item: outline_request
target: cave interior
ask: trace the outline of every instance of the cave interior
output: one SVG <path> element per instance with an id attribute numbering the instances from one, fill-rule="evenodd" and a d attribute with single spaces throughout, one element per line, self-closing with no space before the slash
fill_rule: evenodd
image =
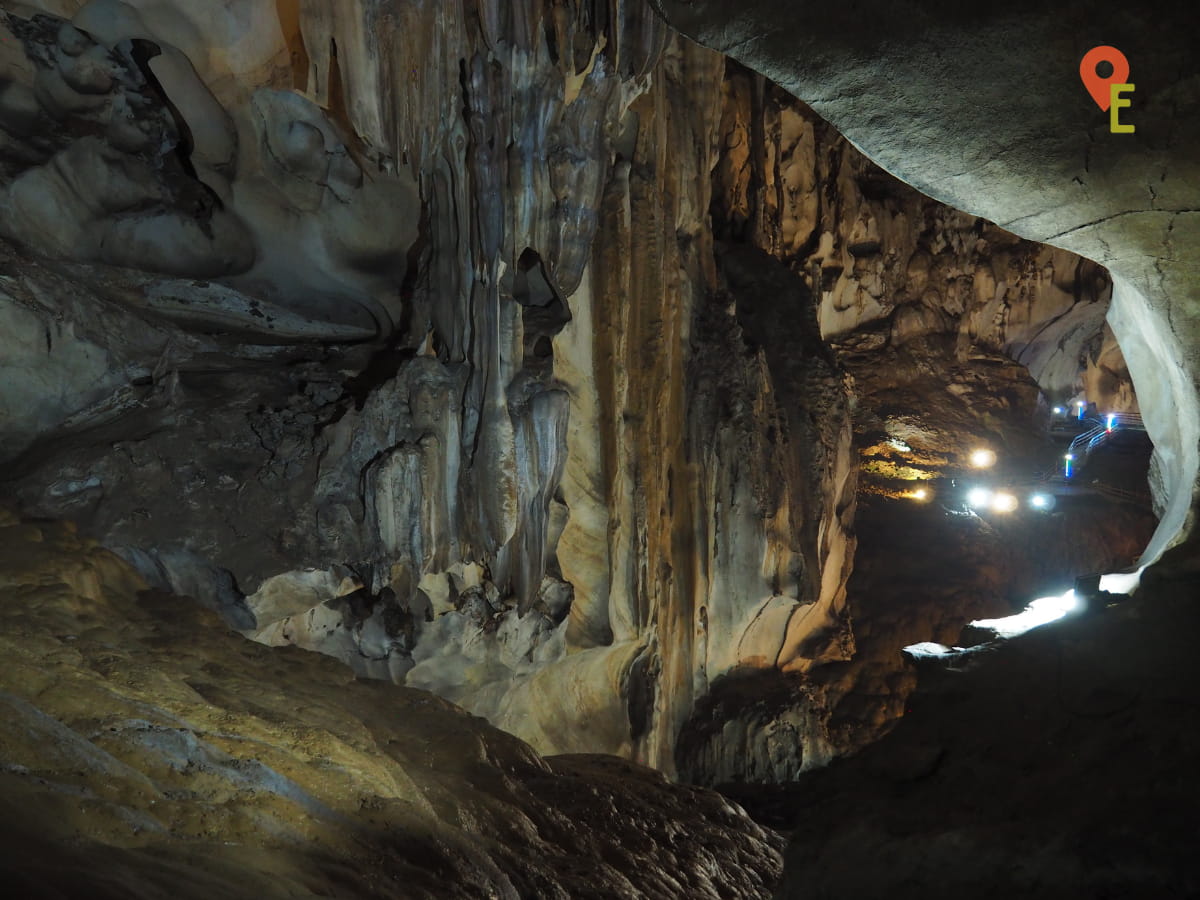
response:
<path id="1" fill-rule="evenodd" d="M 765 0 L 0 0 L 0 868 L 12 896 L 56 898 L 1110 898 L 1200 898 L 1197 815 L 1200 417 L 1200 12 L 1192 2 L 965 5 L 875 0 L 793 10 Z"/>

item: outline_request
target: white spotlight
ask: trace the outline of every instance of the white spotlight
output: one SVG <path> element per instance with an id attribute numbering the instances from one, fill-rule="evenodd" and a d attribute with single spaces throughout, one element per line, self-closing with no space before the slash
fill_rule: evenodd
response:
<path id="1" fill-rule="evenodd" d="M 967 504 L 973 508 L 986 507 L 992 502 L 992 492 L 984 488 L 973 488 L 968 492 L 967 499 Z"/>
<path id="2" fill-rule="evenodd" d="M 1018 502 L 1017 497 L 1010 493 L 1000 492 L 994 495 L 991 503 L 991 507 L 994 512 L 1001 513 L 1007 513 L 1015 511 L 1018 506 Z"/>
<path id="3" fill-rule="evenodd" d="M 978 468 L 987 468 L 992 466 L 996 461 L 996 456 L 995 452 L 989 449 L 981 448 L 973 451 L 970 456 L 970 462 L 973 467 Z"/>
<path id="4" fill-rule="evenodd" d="M 1030 497 L 1029 502 L 1033 508 L 1043 510 L 1048 509 L 1050 505 L 1050 498 L 1044 494 L 1035 494 Z"/>
<path id="5" fill-rule="evenodd" d="M 990 629 L 1000 638 L 1010 638 L 1015 637 L 1035 627 L 1054 621 L 1079 608 L 1073 589 L 1060 596 L 1039 598 L 1030 603 L 1024 611 L 1015 615 L 998 619 L 976 620 L 970 623 L 973 626 Z"/>

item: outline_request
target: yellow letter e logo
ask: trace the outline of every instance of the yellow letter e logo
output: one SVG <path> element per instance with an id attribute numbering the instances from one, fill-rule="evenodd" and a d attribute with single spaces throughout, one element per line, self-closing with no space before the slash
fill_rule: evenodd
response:
<path id="1" fill-rule="evenodd" d="M 1112 83 L 1110 87 L 1110 131 L 1114 134 L 1118 133 L 1131 134 L 1135 132 L 1135 126 L 1121 123 L 1119 117 L 1119 109 L 1131 106 L 1131 100 L 1119 97 L 1121 93 L 1134 91 L 1136 85 Z"/>

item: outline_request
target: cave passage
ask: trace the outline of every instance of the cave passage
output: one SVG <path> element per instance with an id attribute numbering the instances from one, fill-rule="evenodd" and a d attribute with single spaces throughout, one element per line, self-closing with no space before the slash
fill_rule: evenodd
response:
<path id="1" fill-rule="evenodd" d="M 464 3 L 266 0 L 33 0 L 0 14 L 0 830 L 0 875 L 20 893 L 109 897 L 627 897 L 766 900 L 782 877 L 804 881 L 808 855 L 872 859 L 838 884 L 796 896 L 905 896 L 843 886 L 888 867 L 919 896 L 954 863 L 1021 873 L 1031 845 L 1092 874 L 1150 829 L 1145 819 L 1100 807 L 1125 833 L 1005 831 L 993 811 L 1024 814 L 1075 778 L 1062 810 L 1104 801 L 1087 768 L 1158 781 L 1111 792 L 1137 809 L 1186 792 L 1190 765 L 1126 767 L 1125 734 L 1177 758 L 1192 703 L 1189 655 L 1171 657 L 1180 689 L 1158 675 L 1157 645 L 1189 637 L 1159 613 L 1188 593 L 1175 582 L 1151 611 L 1127 594 L 1162 588 L 1158 551 L 1186 525 L 1200 419 L 1188 402 L 1187 312 L 1163 305 L 1198 206 L 1177 187 L 1200 180 L 1163 163 L 1105 201 L 1120 161 L 1073 111 L 1059 118 L 1079 142 L 1050 184 L 975 191 L 989 177 L 1030 170 L 1071 141 L 1039 143 L 1030 157 L 998 116 L 949 115 L 935 111 L 954 94 L 855 101 L 921 83 L 910 68 L 986 51 L 977 33 L 932 48 L 906 26 L 869 53 L 872 0 L 813 11 L 782 66 L 751 68 L 732 57 L 781 47 L 750 33 L 769 3 L 474 0 Z M 729 55 L 685 39 L 663 17 L 685 7 L 684 20 L 737 7 Z M 944 3 L 933 31 L 954 30 L 961 15 L 1023 21 L 1021 15 Z M 1195 147 L 1186 127 L 1137 123 L 1154 147 Z M 891 826 L 916 809 L 915 840 L 898 848 Z M 825 839 L 867 808 L 865 837 Z M 1157 110 L 1187 107 L 1187 83 L 1156 98 Z M 1018 799 L 1010 809 L 988 795 L 997 771 Z M 899 49 L 891 71 L 843 74 Z M 1181 361 L 1133 387 L 1150 359 Z M 862 153 L 855 134 L 881 141 L 880 163 Z M 1159 91 L 1143 51 L 1138 90 Z M 1192 803 L 1168 829 L 1190 837 Z M 1027 86 L 1034 108 L 1062 87 Z M 936 196 L 980 201 L 976 212 L 943 204 Z M 784 831 L 797 835 L 784 877 Z"/>
<path id="2" fill-rule="evenodd" d="M 1129 513 L 1128 507 L 1143 511 L 1150 506 L 1148 476 L 1152 447 L 1139 414 L 1098 410 L 1096 404 L 1081 399 L 1052 409 L 1047 438 L 1060 453 L 1051 470 L 1039 469 L 1025 478 L 1015 477 L 1010 466 L 1008 476 L 989 483 L 978 477 L 965 479 L 967 486 L 944 498 L 959 504 L 955 514 L 1014 517 L 1019 525 L 1022 516 L 1069 515 L 1077 542 L 1086 544 L 1093 540 L 1091 524 L 1095 516 L 1120 524 Z M 905 655 L 914 659 L 932 657 L 945 659 L 987 648 L 991 643 L 980 634 L 1004 641 L 1072 614 L 1094 611 L 1131 593 L 1138 587 L 1142 570 L 1135 560 L 1118 572 L 1075 572 L 1074 586 L 1061 594 L 1039 597 L 1019 612 L 1008 616 L 971 620 L 964 633 L 972 647 L 949 646 L 926 640 L 903 648 Z M 974 453 L 970 462 L 975 469 L 991 468 L 997 460 L 992 450 Z M 1093 559 L 1100 568 L 1120 563 L 1120 556 L 1100 554 Z M 1053 544 L 1039 548 L 1044 555 L 1057 552 Z M 1072 513 L 1078 507 L 1085 507 L 1084 518 Z M 1051 581 L 1037 587 L 1053 587 Z M 1066 571 L 1057 577 L 1070 577 Z"/>
<path id="3" fill-rule="evenodd" d="M 855 568 L 847 584 L 848 603 L 855 622 L 856 654 L 837 676 L 838 690 L 831 702 L 830 733 L 845 753 L 878 740 L 900 721 L 918 685 L 919 660 L 935 659 L 952 668 L 979 663 L 1000 643 L 1068 615 L 1100 612 L 1137 587 L 1141 557 L 1158 524 L 1149 476 L 1153 447 L 1138 416 L 1137 397 L 1115 341 L 1103 321 L 1110 291 L 1103 273 L 1084 270 L 1084 279 L 1096 278 L 1095 301 L 1083 306 L 1068 299 L 1046 317 L 1060 324 L 1074 316 L 1078 323 L 1047 342 L 1045 324 L 1031 323 L 1032 340 L 1009 339 L 1003 355 L 963 351 L 939 336 L 920 336 L 892 348 L 881 368 L 878 351 L 864 352 L 854 333 L 834 340 L 856 384 L 855 442 L 861 464 Z"/>

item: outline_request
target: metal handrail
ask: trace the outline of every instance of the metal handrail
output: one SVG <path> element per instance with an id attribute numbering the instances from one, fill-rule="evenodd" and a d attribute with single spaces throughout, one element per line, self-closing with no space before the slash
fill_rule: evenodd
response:
<path id="1" fill-rule="evenodd" d="M 1091 417 L 1083 421 L 1094 423 L 1091 428 L 1078 434 L 1070 443 L 1068 453 L 1077 454 L 1081 457 L 1081 462 L 1119 430 L 1145 430 L 1141 415 L 1130 413 L 1107 414 L 1103 419 Z M 1111 428 L 1109 424 L 1110 418 L 1112 423 Z"/>

